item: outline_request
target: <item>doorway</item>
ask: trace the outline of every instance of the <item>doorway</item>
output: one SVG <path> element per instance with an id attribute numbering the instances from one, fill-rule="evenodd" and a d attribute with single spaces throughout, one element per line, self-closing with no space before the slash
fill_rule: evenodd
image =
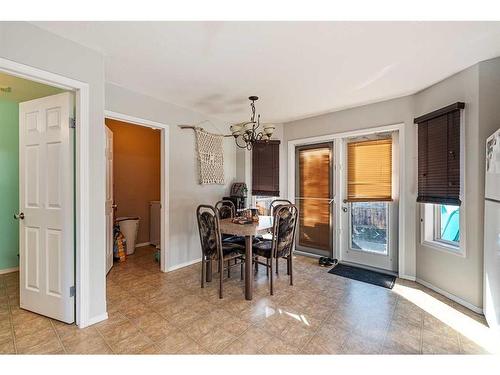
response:
<path id="1" fill-rule="evenodd" d="M 162 272 L 168 272 L 168 265 L 169 227 L 169 215 L 166 214 L 169 212 L 169 185 L 168 181 L 169 171 L 169 129 L 168 125 L 147 119 L 136 117 L 121 113 L 110 111 L 105 111 L 105 117 L 108 121 L 113 120 L 129 124 L 136 127 L 153 129 L 160 133 L 160 191 L 159 208 L 160 214 L 159 237 L 159 270 Z"/>
<path id="2" fill-rule="evenodd" d="M 398 184 L 393 182 L 399 180 L 398 139 L 398 132 L 387 132 L 383 133 L 367 134 L 359 137 L 347 137 L 340 139 L 342 164 L 346 167 L 342 169 L 340 220 L 341 233 L 340 244 L 340 257 L 343 262 L 355 264 L 362 267 L 373 268 L 387 272 L 396 272 L 398 256 L 398 201 L 399 193 Z"/>
<path id="3" fill-rule="evenodd" d="M 402 184 L 400 169 L 404 157 L 403 146 L 399 140 L 404 129 L 403 124 L 399 124 L 288 141 L 288 198 L 300 207 L 301 220 L 295 246 L 296 250 L 306 255 L 336 257 L 341 262 L 393 274 L 401 271 L 403 254 L 399 255 L 404 238 L 400 221 L 404 212 L 400 191 Z M 378 191 L 380 186 L 384 187 L 385 196 L 381 198 L 374 196 L 349 196 L 349 175 L 350 161 L 360 161 L 359 155 L 348 155 L 349 143 L 384 139 L 389 144 L 384 148 L 390 150 L 389 172 L 383 176 L 391 176 L 382 181 L 382 185 L 374 184 L 379 175 L 381 165 L 375 165 L 368 168 L 369 174 L 361 171 L 361 176 L 368 176 L 368 180 L 353 181 L 361 185 Z M 375 156 L 366 160 L 379 160 L 379 156 Z"/>
<path id="4" fill-rule="evenodd" d="M 105 118 L 106 142 L 106 236 L 107 242 L 106 257 L 107 273 L 111 270 L 114 262 L 125 262 L 140 255 L 144 255 L 157 262 L 147 265 L 160 270 L 161 216 L 161 129 L 126 122 L 113 119 Z"/>

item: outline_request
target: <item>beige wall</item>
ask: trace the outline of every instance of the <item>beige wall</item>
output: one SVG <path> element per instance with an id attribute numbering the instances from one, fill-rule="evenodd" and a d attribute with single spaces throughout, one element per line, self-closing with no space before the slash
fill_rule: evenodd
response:
<path id="1" fill-rule="evenodd" d="M 117 206 L 116 217 L 129 216 L 139 216 L 140 222 L 137 243 L 149 242 L 150 226 L 149 201 L 160 200 L 161 174 L 161 154 L 160 150 L 161 140 L 161 131 L 149 128 L 106 118 L 105 123 L 113 133 L 113 153 L 114 201 Z"/>

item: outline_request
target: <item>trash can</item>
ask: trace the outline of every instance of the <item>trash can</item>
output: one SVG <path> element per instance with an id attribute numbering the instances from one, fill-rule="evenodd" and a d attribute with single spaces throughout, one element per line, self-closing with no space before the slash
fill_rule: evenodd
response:
<path id="1" fill-rule="evenodd" d="M 140 217 L 119 217 L 115 219 L 120 228 L 120 231 L 124 236 L 126 240 L 126 254 L 129 255 L 133 254 L 135 250 L 135 246 L 138 232 Z"/>

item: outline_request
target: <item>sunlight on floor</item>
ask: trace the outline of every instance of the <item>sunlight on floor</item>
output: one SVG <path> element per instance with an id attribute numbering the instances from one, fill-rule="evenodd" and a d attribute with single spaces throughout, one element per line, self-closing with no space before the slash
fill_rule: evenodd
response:
<path id="1" fill-rule="evenodd" d="M 496 354 L 500 353 L 500 336 L 491 329 L 470 317 L 458 311 L 452 307 L 442 302 L 421 290 L 401 285 L 395 285 L 393 291 L 406 299 L 444 323 L 461 334 L 474 342 L 490 353 Z"/>

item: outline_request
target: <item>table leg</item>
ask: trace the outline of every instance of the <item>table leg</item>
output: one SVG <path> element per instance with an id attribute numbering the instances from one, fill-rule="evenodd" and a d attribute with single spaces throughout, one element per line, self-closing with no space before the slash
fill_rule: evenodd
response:
<path id="1" fill-rule="evenodd" d="M 206 280 L 207 282 L 211 282 L 212 280 L 212 261 L 211 259 L 206 262 Z"/>
<path id="2" fill-rule="evenodd" d="M 253 242 L 252 240 L 252 236 L 245 236 L 245 245 L 246 249 L 245 256 L 245 300 L 252 300 L 253 296 L 253 271 L 252 262 L 253 258 L 252 251 L 252 246 Z"/>

